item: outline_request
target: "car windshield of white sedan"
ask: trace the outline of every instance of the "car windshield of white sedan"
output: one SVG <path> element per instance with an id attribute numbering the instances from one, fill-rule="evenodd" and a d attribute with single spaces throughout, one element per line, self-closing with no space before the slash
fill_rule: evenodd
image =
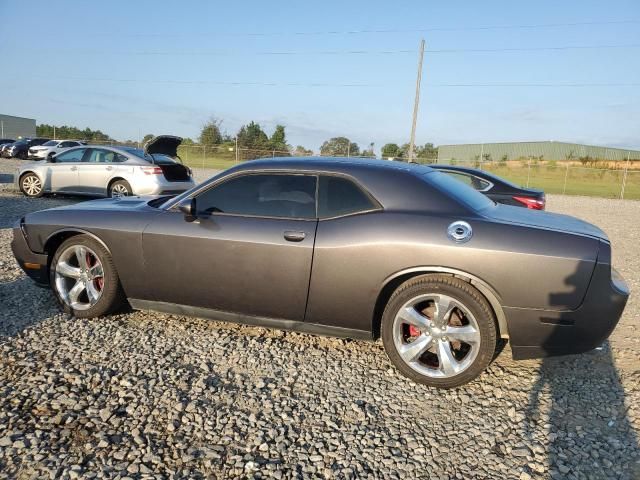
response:
<path id="1" fill-rule="evenodd" d="M 478 211 L 494 206 L 496 204 L 486 196 L 456 179 L 445 173 L 433 170 L 422 175 L 426 180 L 440 190 L 446 193 L 450 196 L 460 201 L 472 209 Z"/>
<path id="2" fill-rule="evenodd" d="M 51 140 L 44 143 L 43 146 L 49 147 L 50 146 L 57 146 L 60 142 L 55 140 Z"/>

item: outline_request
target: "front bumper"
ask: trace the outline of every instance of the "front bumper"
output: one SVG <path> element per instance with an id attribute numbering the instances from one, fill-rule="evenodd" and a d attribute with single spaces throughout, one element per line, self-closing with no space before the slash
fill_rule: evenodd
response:
<path id="1" fill-rule="evenodd" d="M 578 309 L 571 311 L 554 311 L 503 307 L 508 322 L 510 341 L 514 359 L 524 359 L 583 353 L 597 348 L 608 338 L 616 326 L 624 310 L 629 294 L 629 289 L 624 279 L 610 266 L 610 257 L 603 261 L 599 260 L 595 267 L 584 301 Z"/>
<path id="2" fill-rule="evenodd" d="M 13 229 L 13 239 L 11 243 L 11 247 L 14 255 L 19 265 L 26 274 L 40 286 L 46 286 L 49 284 L 48 265 L 48 255 L 35 253 L 28 246 L 25 236 L 19 222 Z"/>

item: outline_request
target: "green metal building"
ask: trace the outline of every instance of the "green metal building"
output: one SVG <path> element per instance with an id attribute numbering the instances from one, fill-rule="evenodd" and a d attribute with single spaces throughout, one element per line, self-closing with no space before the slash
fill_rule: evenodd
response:
<path id="1" fill-rule="evenodd" d="M 541 160 L 568 161 L 577 161 L 581 158 L 588 157 L 599 160 L 610 161 L 640 160 L 640 151 L 634 150 L 577 144 L 553 141 L 540 141 L 538 142 L 517 142 L 447 145 L 439 145 L 438 150 L 438 163 L 485 161 L 518 160 L 533 158 Z"/>

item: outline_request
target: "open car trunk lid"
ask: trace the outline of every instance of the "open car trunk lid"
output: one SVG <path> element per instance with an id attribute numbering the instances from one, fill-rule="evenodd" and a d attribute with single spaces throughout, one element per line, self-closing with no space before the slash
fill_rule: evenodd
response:
<path id="1" fill-rule="evenodd" d="M 173 158 L 178 157 L 177 150 L 183 139 L 181 137 L 166 135 L 160 135 L 153 138 L 146 143 L 143 148 L 145 154 L 162 154 Z"/>

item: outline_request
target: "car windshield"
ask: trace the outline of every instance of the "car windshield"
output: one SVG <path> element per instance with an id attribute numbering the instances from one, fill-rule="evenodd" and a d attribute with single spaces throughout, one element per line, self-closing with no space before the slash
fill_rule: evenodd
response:
<path id="1" fill-rule="evenodd" d="M 432 170 L 423 174 L 422 177 L 437 188 L 463 203 L 463 204 L 476 211 L 484 210 L 496 204 L 486 196 L 473 188 L 455 179 L 443 172 Z"/>
<path id="2" fill-rule="evenodd" d="M 43 146 L 54 146 L 58 145 L 59 141 L 51 140 L 44 143 Z"/>
<path id="3" fill-rule="evenodd" d="M 121 150 L 123 150 L 140 158 L 149 161 L 151 161 L 156 164 L 163 165 L 167 165 L 177 163 L 175 160 L 168 156 L 160 154 L 145 154 L 143 150 L 138 148 L 126 147 Z"/>

